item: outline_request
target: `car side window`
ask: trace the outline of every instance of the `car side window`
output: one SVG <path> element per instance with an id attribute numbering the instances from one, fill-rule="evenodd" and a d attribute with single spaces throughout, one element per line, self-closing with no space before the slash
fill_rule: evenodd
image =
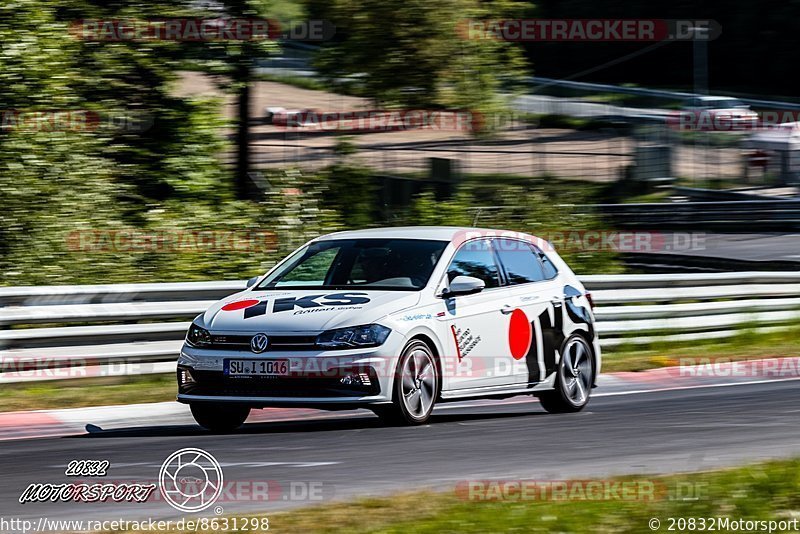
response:
<path id="1" fill-rule="evenodd" d="M 483 280 L 486 288 L 492 288 L 500 286 L 498 268 L 495 262 L 493 253 L 489 245 L 488 241 L 473 241 L 463 245 L 456 254 L 450 264 L 447 271 L 448 279 L 450 282 L 457 276 L 470 276 Z"/>
<path id="2" fill-rule="evenodd" d="M 500 238 L 494 240 L 495 249 L 503 266 L 506 276 L 509 285 L 515 285 L 541 281 L 546 279 L 543 267 L 531 245 L 523 241 L 511 239 Z"/>
<path id="3" fill-rule="evenodd" d="M 553 278 L 558 274 L 558 271 L 552 262 L 543 251 L 542 251 L 537 247 L 532 245 L 532 247 L 538 256 L 541 262 L 543 267 L 544 277 L 547 281 Z"/>

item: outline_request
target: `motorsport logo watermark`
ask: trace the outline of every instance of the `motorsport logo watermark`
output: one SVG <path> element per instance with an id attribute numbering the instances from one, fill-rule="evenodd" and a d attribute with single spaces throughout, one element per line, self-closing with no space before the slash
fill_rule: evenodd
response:
<path id="1" fill-rule="evenodd" d="M 797 531 L 800 527 L 798 518 L 777 520 L 773 519 L 767 520 L 725 517 L 721 516 L 702 516 L 698 517 L 688 516 L 664 518 L 665 530 L 679 532 L 754 532 L 765 533 Z M 648 522 L 648 527 L 653 531 L 658 531 L 661 526 L 660 518 L 653 517 Z"/>
<path id="2" fill-rule="evenodd" d="M 278 484 L 271 481 L 243 481 L 225 482 L 220 463 L 208 452 L 198 448 L 183 448 L 169 455 L 160 466 L 157 482 L 141 481 L 113 481 L 106 478 L 111 466 L 111 461 L 92 459 L 71 460 L 67 465 L 63 475 L 74 478 L 72 483 L 31 483 L 17 499 L 22 504 L 50 502 L 97 503 L 142 503 L 163 500 L 171 507 L 181 512 L 195 513 L 204 511 L 220 500 L 237 501 L 275 500 L 283 493 Z M 194 532 L 241 531 L 269 531 L 269 517 L 219 517 L 223 512 L 222 506 L 216 506 L 213 511 L 216 516 L 170 520 L 143 519 L 134 521 L 127 519 L 50 519 L 42 516 L 37 520 L 18 518 L 0 518 L 0 531 L 36 532 L 57 531 L 77 532 L 116 531 L 190 531 Z M 302 496 L 292 500 L 321 500 L 321 482 L 312 494 L 307 490 L 311 485 L 293 483 L 289 494 L 283 494 L 283 501 L 290 496 Z M 297 491 L 298 486 L 307 491 Z"/>
<path id="3" fill-rule="evenodd" d="M 30 484 L 18 499 L 21 504 L 36 502 L 81 502 L 88 503 L 113 501 L 114 502 L 131 502 L 142 503 L 147 501 L 152 493 L 156 488 L 153 484 L 123 483 L 117 484 L 106 484 L 100 483 L 84 484 L 63 483 L 59 484 L 46 483 L 42 484 Z"/>
<path id="4" fill-rule="evenodd" d="M 218 516 L 224 512 L 220 503 L 233 502 L 319 502 L 334 495 L 334 487 L 321 481 L 308 481 L 294 480 L 282 483 L 276 480 L 229 480 L 224 477 L 222 467 L 215 457 L 203 449 L 191 447 L 178 450 L 168 456 L 159 467 L 157 478 L 152 480 L 138 476 L 118 479 L 108 479 L 108 474 L 114 470 L 110 460 L 87 459 L 71 460 L 65 467 L 64 475 L 72 479 L 67 483 L 30 483 L 17 500 L 22 504 L 51 502 L 96 503 L 155 503 L 163 501 L 176 510 L 189 513 L 201 512 L 215 505 L 212 512 Z"/>
<path id="5" fill-rule="evenodd" d="M 177 451 L 168 457 L 162 465 L 159 474 L 159 485 L 161 493 L 168 504 L 179 511 L 188 512 L 198 512 L 204 510 L 214 504 L 221 494 L 224 484 L 223 472 L 219 462 L 210 454 L 202 449 L 192 448 L 185 448 Z"/>
<path id="6" fill-rule="evenodd" d="M 154 483 L 122 482 L 107 482 L 30 483 L 17 500 L 22 504 L 49 502 L 80 502 L 85 503 L 109 502 L 146 503 L 157 488 L 167 503 L 177 510 L 185 512 L 199 512 L 211 506 L 221 494 L 223 486 L 223 476 L 221 466 L 212 455 L 202 449 L 184 448 L 173 453 L 164 461 L 159 472 L 158 485 Z M 70 461 L 64 474 L 68 477 L 106 478 L 111 463 L 107 460 L 83 459 Z M 215 512 L 222 513 L 221 507 Z"/>

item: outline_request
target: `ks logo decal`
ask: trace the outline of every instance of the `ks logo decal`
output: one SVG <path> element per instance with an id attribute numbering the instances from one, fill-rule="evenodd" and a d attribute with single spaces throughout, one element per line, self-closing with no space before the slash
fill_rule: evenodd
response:
<path id="1" fill-rule="evenodd" d="M 276 313 L 295 310 L 296 308 L 303 309 L 345 306 L 354 306 L 369 303 L 370 299 L 366 297 L 366 293 L 337 293 L 333 294 L 321 294 L 298 297 L 291 297 L 275 299 L 271 312 Z M 229 303 L 222 307 L 221 311 L 231 311 L 244 310 L 244 319 L 265 315 L 270 301 L 269 299 L 263 300 L 248 299 Z"/>

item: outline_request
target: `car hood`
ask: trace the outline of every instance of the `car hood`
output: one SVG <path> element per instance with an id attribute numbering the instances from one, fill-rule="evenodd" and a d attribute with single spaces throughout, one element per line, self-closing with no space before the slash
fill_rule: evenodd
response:
<path id="1" fill-rule="evenodd" d="M 373 323 L 384 316 L 416 305 L 421 300 L 420 292 L 414 291 L 305 290 L 299 291 L 251 291 L 247 290 L 230 296 L 216 303 L 195 321 L 212 332 L 276 333 L 281 332 L 314 333 L 329 329 Z"/>

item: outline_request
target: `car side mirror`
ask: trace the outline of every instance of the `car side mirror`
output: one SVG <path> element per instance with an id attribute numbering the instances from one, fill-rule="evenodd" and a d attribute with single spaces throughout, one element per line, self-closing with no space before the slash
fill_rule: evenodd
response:
<path id="1" fill-rule="evenodd" d="M 247 281 L 246 287 L 249 288 L 251 287 L 258 281 L 259 277 L 260 276 L 256 276 L 251 278 Z"/>
<path id="2" fill-rule="evenodd" d="M 447 298 L 453 296 L 470 294 L 479 292 L 485 288 L 485 283 L 483 280 L 470 276 L 458 275 L 450 283 L 448 289 L 443 292 L 442 297 Z"/>

